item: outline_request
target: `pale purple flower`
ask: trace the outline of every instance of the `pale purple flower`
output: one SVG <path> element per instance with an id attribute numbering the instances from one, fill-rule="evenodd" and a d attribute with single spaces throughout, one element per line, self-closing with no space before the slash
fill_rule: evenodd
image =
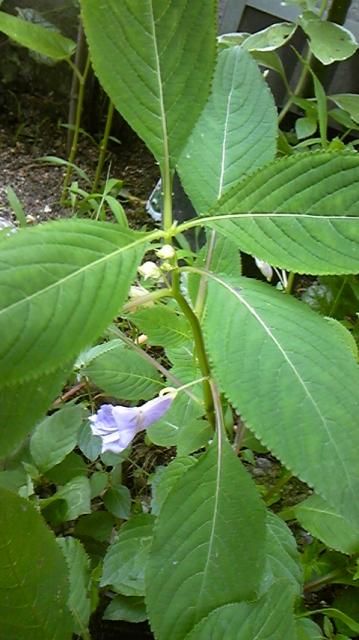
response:
<path id="1" fill-rule="evenodd" d="M 147 428 L 162 417 L 169 408 L 173 400 L 175 394 L 171 392 L 155 398 L 141 406 L 132 408 L 121 406 L 114 406 L 110 404 L 105 404 L 101 406 L 97 413 L 89 418 L 91 428 L 93 435 L 101 437 L 102 442 L 102 453 L 106 451 L 111 451 L 115 453 L 119 453 L 126 449 L 137 433 Z"/>

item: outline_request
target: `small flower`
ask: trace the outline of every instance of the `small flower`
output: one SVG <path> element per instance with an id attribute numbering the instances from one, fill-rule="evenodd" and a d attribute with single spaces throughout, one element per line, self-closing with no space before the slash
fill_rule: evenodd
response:
<path id="1" fill-rule="evenodd" d="M 159 268 L 154 262 L 148 261 L 138 267 L 138 271 L 144 278 L 144 280 L 147 280 L 148 278 L 157 279 L 161 278 L 162 274 L 161 275 L 161 271 Z"/>
<path id="2" fill-rule="evenodd" d="M 172 259 L 175 255 L 175 251 L 172 245 L 166 244 L 156 251 L 156 256 L 163 260 L 165 260 Z"/>
<path id="3" fill-rule="evenodd" d="M 126 449 L 137 433 L 147 428 L 162 417 L 170 407 L 176 393 L 171 389 L 169 392 L 153 399 L 140 407 L 133 407 L 115 406 L 108 404 L 102 405 L 96 414 L 89 418 L 91 428 L 93 435 L 101 437 L 102 442 L 102 453 L 106 451 L 111 451 L 115 453 L 120 453 Z"/>

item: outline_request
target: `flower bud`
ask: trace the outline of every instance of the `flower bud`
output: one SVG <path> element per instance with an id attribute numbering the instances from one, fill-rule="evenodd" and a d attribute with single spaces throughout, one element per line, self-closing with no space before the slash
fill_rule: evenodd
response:
<path id="1" fill-rule="evenodd" d="M 175 251 L 172 245 L 166 244 L 156 251 L 156 254 L 160 259 L 165 260 L 172 259 L 175 255 Z"/>
<path id="2" fill-rule="evenodd" d="M 143 276 L 144 280 L 146 280 L 150 278 L 158 280 L 162 276 L 161 271 L 157 265 L 153 262 L 151 261 L 147 261 L 138 267 L 138 271 L 141 276 Z"/>
<path id="3" fill-rule="evenodd" d="M 255 261 L 256 265 L 262 274 L 269 282 L 272 280 L 273 274 L 273 270 L 270 264 L 260 259 L 255 257 Z"/>

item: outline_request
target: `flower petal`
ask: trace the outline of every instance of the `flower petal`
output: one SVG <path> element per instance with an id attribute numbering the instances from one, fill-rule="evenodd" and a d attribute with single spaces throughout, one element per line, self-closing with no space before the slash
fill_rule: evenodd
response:
<path id="1" fill-rule="evenodd" d="M 138 432 L 146 428 L 154 422 L 158 420 L 163 416 L 170 406 L 174 397 L 174 393 L 168 393 L 152 400 L 139 407 L 128 407 L 108 405 L 102 405 L 96 414 L 89 418 L 91 430 L 94 435 L 102 437 L 102 453 L 105 451 L 111 451 L 115 453 L 120 453 L 125 450 Z"/>

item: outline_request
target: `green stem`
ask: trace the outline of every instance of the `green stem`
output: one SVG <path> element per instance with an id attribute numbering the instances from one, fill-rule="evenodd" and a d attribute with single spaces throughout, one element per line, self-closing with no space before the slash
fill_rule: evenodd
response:
<path id="1" fill-rule="evenodd" d="M 88 55 L 83 75 L 78 72 L 79 84 L 79 92 L 77 101 L 74 133 L 70 153 L 68 159 L 67 169 L 63 185 L 61 200 L 61 204 L 63 205 L 66 199 L 67 190 L 72 176 L 74 161 L 76 157 L 80 130 L 82 112 L 83 108 L 86 79 L 90 68 L 90 57 Z M 75 71 L 76 68 L 70 60 L 70 64 Z"/>
<path id="2" fill-rule="evenodd" d="M 291 472 L 286 471 L 275 483 L 271 488 L 265 495 L 265 502 L 267 506 L 273 505 L 273 501 L 280 491 L 290 480 L 293 477 Z"/>
<path id="3" fill-rule="evenodd" d="M 193 311 L 180 291 L 179 282 L 179 273 L 174 271 L 173 275 L 172 290 L 172 294 L 191 326 L 199 365 L 203 378 L 203 389 L 205 408 L 207 417 L 210 424 L 215 430 L 216 423 L 214 411 L 214 404 L 210 381 L 210 368 L 205 349 L 202 332 L 198 318 Z"/>
<path id="4" fill-rule="evenodd" d="M 324 586 L 333 582 L 337 578 L 344 574 L 342 569 L 336 569 L 314 580 L 308 582 L 304 584 L 303 591 L 306 593 L 318 590 Z"/>
<path id="5" fill-rule="evenodd" d="M 92 191 L 94 194 L 97 190 L 101 177 L 105 161 L 107 151 L 108 143 L 109 138 L 111 130 L 114 112 L 114 106 L 111 100 L 109 103 L 106 121 L 103 137 L 100 144 L 98 160 L 94 181 L 92 187 Z"/>
<path id="6" fill-rule="evenodd" d="M 139 307 L 149 303 L 160 299 L 164 297 L 171 297 L 172 293 L 171 289 L 165 288 L 153 292 L 146 295 L 140 296 L 131 300 L 123 306 L 123 312 L 126 313 L 136 310 Z"/>
<path id="7" fill-rule="evenodd" d="M 344 290 L 346 284 L 348 279 L 348 276 L 344 276 L 341 285 L 337 294 L 334 300 L 330 310 L 328 314 L 329 317 L 333 317 L 338 307 L 339 302 Z"/>
<path id="8" fill-rule="evenodd" d="M 285 291 L 287 294 L 291 294 L 293 287 L 295 277 L 295 273 L 294 272 L 290 272 L 288 276 L 287 285 Z"/>
<path id="9" fill-rule="evenodd" d="M 197 295 L 195 305 L 195 313 L 198 318 L 201 319 L 204 309 L 205 301 L 206 297 L 207 283 L 207 276 L 203 275 L 205 276 L 201 276 Z M 216 240 L 216 232 L 212 230 L 208 244 L 208 250 L 204 267 L 207 272 L 210 267 L 212 261 Z"/>
<path id="10" fill-rule="evenodd" d="M 209 385 L 210 383 L 211 394 L 213 401 L 215 416 L 215 420 L 218 440 L 219 444 L 222 437 L 225 436 L 225 428 L 223 412 L 220 396 L 217 386 L 214 381 L 210 378 Z"/>
<path id="11" fill-rule="evenodd" d="M 298 81 L 294 89 L 290 94 L 278 117 L 278 125 L 282 122 L 285 117 L 292 106 L 295 98 L 296 97 L 301 95 L 310 75 L 309 68 L 313 59 L 312 53 L 309 49 L 305 59 L 306 65 L 305 63 L 302 69 Z"/>
<path id="12" fill-rule="evenodd" d="M 167 162 L 162 176 L 163 200 L 163 212 L 162 216 L 163 220 L 163 230 L 167 232 L 173 227 L 172 197 L 173 173 L 171 173 L 168 162 Z"/>

